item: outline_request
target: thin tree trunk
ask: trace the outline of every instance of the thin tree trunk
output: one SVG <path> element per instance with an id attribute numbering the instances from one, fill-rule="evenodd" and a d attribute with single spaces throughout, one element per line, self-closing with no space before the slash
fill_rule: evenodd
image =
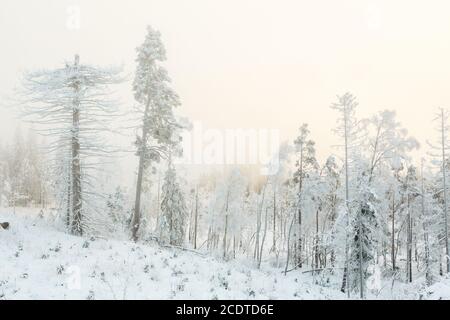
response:
<path id="1" fill-rule="evenodd" d="M 421 167 L 421 206 L 422 220 L 422 224 L 424 235 L 425 256 L 426 274 L 426 279 L 427 285 L 431 285 L 432 283 L 431 269 L 430 260 L 430 254 L 429 239 L 425 209 L 425 190 L 424 186 L 423 165 L 423 160 L 422 158 Z"/>
<path id="2" fill-rule="evenodd" d="M 293 218 L 290 225 L 287 237 L 287 255 L 285 269 L 285 276 L 286 276 L 288 269 L 290 258 L 290 241 L 292 228 L 294 224 L 295 220 L 295 217 L 293 217 Z"/>
<path id="3" fill-rule="evenodd" d="M 393 191 L 392 198 L 392 214 L 391 233 L 391 255 L 392 265 L 392 269 L 395 273 L 396 268 L 396 264 L 395 245 L 395 194 Z"/>
<path id="4" fill-rule="evenodd" d="M 315 268 L 318 269 L 319 267 L 319 210 L 316 210 L 316 228 L 315 243 L 314 247 L 315 253 Z"/>
<path id="5" fill-rule="evenodd" d="M 445 233 L 444 237 L 445 243 L 445 250 L 446 258 L 445 256 L 447 272 L 448 274 L 450 271 L 450 260 L 449 253 L 448 230 L 448 215 L 447 211 L 448 211 L 447 199 L 446 176 L 446 157 L 445 152 L 446 154 L 445 146 L 446 142 L 445 141 L 445 132 L 444 115 L 444 111 L 445 110 L 441 109 L 441 127 L 442 139 L 441 143 L 442 147 L 442 160 L 443 182 L 444 205 L 444 225 Z"/>
<path id="6" fill-rule="evenodd" d="M 412 282 L 412 232 L 411 228 L 412 228 L 411 222 L 410 203 L 410 197 L 411 196 L 407 195 L 407 276 L 408 282 Z"/>
<path id="7" fill-rule="evenodd" d="M 268 216 L 268 208 L 266 208 L 265 220 L 264 227 L 264 231 L 261 245 L 258 264 L 258 269 L 260 268 L 262 260 L 263 250 L 266 237 L 267 232 Z"/>
<path id="8" fill-rule="evenodd" d="M 139 162 L 137 179 L 135 201 L 134 212 L 132 222 L 132 240 L 137 242 L 138 238 L 138 232 L 140 227 L 141 219 L 141 200 L 142 186 L 144 171 L 145 164 L 146 146 L 148 133 L 147 120 L 150 107 L 150 95 L 148 95 L 146 107 L 144 113 L 141 144 L 139 152 Z"/>
<path id="9" fill-rule="evenodd" d="M 225 224 L 223 242 L 223 256 L 224 260 L 226 258 L 227 248 L 227 238 L 228 226 L 228 222 L 229 196 L 229 191 L 228 189 L 227 193 L 225 209 Z"/>
<path id="10" fill-rule="evenodd" d="M 299 268 L 302 268 L 303 261 L 302 260 L 302 221 L 301 200 L 302 187 L 303 177 L 303 147 L 301 148 L 300 159 L 300 164 L 299 183 L 298 198 L 299 196 L 298 203 L 298 223 L 299 221 L 298 230 L 299 234 L 298 235 L 298 255 L 297 260 L 298 258 L 297 264 Z"/>
<path id="11" fill-rule="evenodd" d="M 228 214 L 226 214 L 225 217 L 225 225 L 223 241 L 223 256 L 224 260 L 226 258 L 227 246 L 227 238 L 228 220 Z"/>
<path id="12" fill-rule="evenodd" d="M 274 247 L 272 249 L 275 253 L 276 251 L 276 192 L 274 189 L 273 202 L 273 242 L 272 246 Z"/>
<path id="13" fill-rule="evenodd" d="M 160 228 L 159 227 L 160 223 L 160 209 L 161 205 L 160 194 L 161 185 L 160 187 L 161 177 L 162 176 L 158 175 L 157 193 L 157 202 L 156 215 L 157 219 L 156 220 L 156 227 L 160 229 L 160 233 L 159 237 L 161 237 L 162 228 Z"/>
<path id="14" fill-rule="evenodd" d="M 78 96 L 80 88 L 80 84 L 78 79 L 76 79 L 73 85 L 75 93 L 75 97 L 73 102 L 72 123 L 72 141 L 71 145 L 72 151 L 72 201 L 72 212 L 73 216 L 72 225 L 72 234 L 81 236 L 83 234 L 82 221 L 82 206 L 81 183 L 81 174 L 80 151 L 79 130 L 80 114 L 80 104 Z M 74 68 L 78 70 L 79 64 L 79 58 L 76 54 Z"/>
<path id="15" fill-rule="evenodd" d="M 345 245 L 345 264 L 343 276 L 343 280 L 341 290 L 343 292 L 347 291 L 347 297 L 350 298 L 349 275 L 349 248 L 348 229 L 350 224 L 349 209 L 349 190 L 348 153 L 348 115 L 346 110 L 345 113 L 344 135 L 345 159 L 345 190 L 346 222 L 347 226 L 346 230 Z"/>
<path id="16" fill-rule="evenodd" d="M 362 240 L 363 236 L 362 219 L 362 216 L 363 212 L 365 213 L 366 208 L 364 207 L 359 210 L 358 218 L 359 232 L 358 230 L 359 254 L 359 270 L 360 290 L 360 298 L 364 300 L 364 281 L 363 262 L 363 250 L 362 246 L 363 246 Z"/>
<path id="17" fill-rule="evenodd" d="M 68 232 L 71 232 L 71 170 L 67 170 L 68 175 L 67 188 L 67 205 L 66 220 L 66 224 Z"/>
<path id="18" fill-rule="evenodd" d="M 195 208 L 194 225 L 194 249 L 197 249 L 197 237 L 198 219 L 198 186 L 196 189 L 195 204 Z"/>
<path id="19" fill-rule="evenodd" d="M 260 238 L 262 211 L 264 203 L 267 184 L 267 181 L 264 185 L 262 195 L 261 204 L 260 202 L 257 208 L 257 229 L 255 245 L 255 254 L 256 260 L 257 262 L 259 261 L 259 257 L 260 249 L 259 251 L 260 245 Z"/>

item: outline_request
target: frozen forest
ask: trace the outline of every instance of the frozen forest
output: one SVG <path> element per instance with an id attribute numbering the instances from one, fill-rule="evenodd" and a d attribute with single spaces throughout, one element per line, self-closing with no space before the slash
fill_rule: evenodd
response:
<path id="1" fill-rule="evenodd" d="M 8 140 L 0 139 L 0 299 L 450 299 L 449 210 L 450 202 L 450 111 L 441 106 L 425 105 L 431 116 L 420 120 L 434 130 L 424 143 L 418 141 L 403 124 L 395 108 L 381 107 L 373 114 L 362 113 L 358 96 L 351 92 L 335 92 L 327 107 L 327 116 L 333 118 L 334 128 L 325 128 L 337 143 L 331 147 L 313 139 L 318 128 L 308 123 L 307 116 L 296 118 L 297 134 L 282 140 L 275 132 L 260 130 L 234 130 L 234 139 L 211 130 L 198 136 L 198 123 L 181 112 L 183 101 L 171 77 L 173 68 L 166 68 L 172 37 L 165 38 L 154 26 L 148 26 L 134 53 L 133 72 L 125 71 L 131 66 L 90 64 L 89 54 L 75 54 L 54 62 L 54 68 L 34 68 L 18 74 L 19 84 L 4 105 L 21 122 Z M 133 98 L 131 104 L 122 100 L 123 87 Z"/>

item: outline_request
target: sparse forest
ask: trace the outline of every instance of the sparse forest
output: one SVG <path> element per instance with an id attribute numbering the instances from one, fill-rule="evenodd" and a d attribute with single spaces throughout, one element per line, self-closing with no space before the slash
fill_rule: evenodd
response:
<path id="1" fill-rule="evenodd" d="M 133 245 L 190 254 L 192 259 L 210 258 L 229 265 L 244 264 L 254 272 L 271 269 L 278 278 L 306 277 L 314 282 L 312 287 L 330 289 L 347 298 L 376 298 L 384 290 L 416 284 L 423 290 L 446 278 L 450 270 L 448 227 L 450 152 L 450 122 L 448 110 L 436 108 L 436 117 L 422 120 L 436 127 L 436 135 L 429 138 L 430 144 L 421 146 L 402 125 L 394 110 L 385 110 L 364 118 L 357 118 L 358 98 L 350 92 L 339 93 L 328 110 L 336 119 L 336 126 L 328 133 L 339 138 L 340 143 L 324 162 L 315 155 L 322 146 L 310 138 L 315 128 L 300 122 L 297 136 L 282 144 L 274 155 L 278 160 L 278 168 L 269 175 L 252 175 L 248 165 L 226 165 L 224 170 L 194 173 L 189 166 L 175 161 L 183 155 L 183 133 L 190 131 L 190 123 L 176 112 L 182 101 L 172 87 L 169 74 L 164 66 L 166 51 L 159 32 L 149 26 L 143 43 L 137 44 L 135 73 L 130 77 L 123 74 L 121 68 L 88 65 L 82 61 L 89 58 L 76 55 L 58 69 L 33 71 L 24 74 L 17 109 L 24 123 L 32 123 L 32 129 L 18 129 L 12 141 L 0 143 L 0 192 L 1 222 L 9 222 L 9 230 L 0 230 L 0 239 L 14 230 L 17 216 L 26 208 L 35 208 L 40 220 L 55 230 L 86 239 L 120 240 Z M 109 124 L 119 116 L 117 107 L 121 102 L 115 98 L 114 86 L 127 82 L 136 102 L 125 116 L 130 116 L 135 139 L 126 151 L 118 147 L 107 133 L 118 129 Z M 134 153 L 137 166 L 127 175 L 135 177 L 131 186 L 111 183 L 108 177 L 114 174 L 114 159 L 123 153 Z M 428 157 L 416 159 L 413 155 L 418 148 L 429 150 Z M 152 262 L 150 257 L 145 268 L 137 273 L 148 273 Z"/>

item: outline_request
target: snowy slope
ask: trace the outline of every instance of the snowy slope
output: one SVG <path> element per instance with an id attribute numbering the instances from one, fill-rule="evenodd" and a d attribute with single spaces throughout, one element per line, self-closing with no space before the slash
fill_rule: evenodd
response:
<path id="1" fill-rule="evenodd" d="M 17 214 L 7 214 L 4 210 L 0 214 L 0 220 L 11 222 L 11 229 L 0 231 L 0 250 L 2 258 L 0 268 L 0 296 L 4 299 L 293 299 L 297 298 L 310 299 L 345 298 L 341 293 L 312 285 L 306 278 L 302 280 L 294 273 L 284 276 L 280 270 L 260 271 L 233 263 L 227 263 L 176 249 L 163 249 L 153 246 L 109 240 L 77 238 L 52 229 L 45 220 L 33 215 Z"/>
<path id="2" fill-rule="evenodd" d="M 177 249 L 160 248 L 156 245 L 136 244 L 126 241 L 78 238 L 55 230 L 46 219 L 39 218 L 35 212 L 26 212 L 22 210 L 16 215 L 12 214 L 10 209 L 0 209 L 0 221 L 8 221 L 12 224 L 9 230 L 0 230 L 0 299 L 7 299 L 344 299 L 345 295 L 337 290 L 315 285 L 313 277 L 293 271 L 284 277 L 280 269 L 257 270 L 250 265 L 245 266 L 241 262 L 226 262 Z M 441 299 L 450 299 L 450 279 L 446 279 L 425 290 L 426 294 L 420 292 L 420 284 L 414 284 L 410 286 L 402 285 L 394 292 L 387 291 L 369 298 L 398 299 L 418 299 L 422 298 Z"/>

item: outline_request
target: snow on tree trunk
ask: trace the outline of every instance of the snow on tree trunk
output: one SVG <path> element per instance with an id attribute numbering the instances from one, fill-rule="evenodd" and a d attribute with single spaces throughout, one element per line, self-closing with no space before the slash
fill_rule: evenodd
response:
<path id="1" fill-rule="evenodd" d="M 103 213 L 99 210 L 98 203 L 99 194 L 95 189 L 95 181 L 94 172 L 101 168 L 97 163 L 102 163 L 111 153 L 101 134 L 108 130 L 106 124 L 115 112 L 116 103 L 111 97 L 109 86 L 121 82 L 120 68 L 100 68 L 80 63 L 79 55 L 75 55 L 74 63 L 66 63 L 66 67 L 58 69 L 38 71 L 25 74 L 23 82 L 23 114 L 24 118 L 40 125 L 39 130 L 42 134 L 51 138 L 51 142 L 48 151 L 55 154 L 55 162 L 52 166 L 54 175 L 62 182 L 57 184 L 57 193 L 63 195 L 65 208 L 61 211 L 63 219 L 68 226 L 70 232 L 76 235 L 83 235 L 87 226 L 92 231 L 99 231 L 98 227 L 105 224 Z"/>

